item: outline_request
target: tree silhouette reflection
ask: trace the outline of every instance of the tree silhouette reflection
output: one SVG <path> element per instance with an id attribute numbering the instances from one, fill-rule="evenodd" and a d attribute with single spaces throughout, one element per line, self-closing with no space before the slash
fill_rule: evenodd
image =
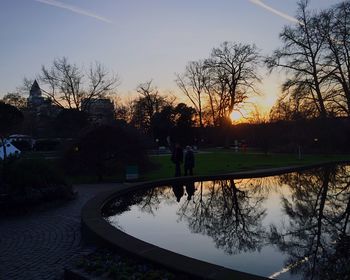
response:
<path id="1" fill-rule="evenodd" d="M 284 268 L 274 273 L 270 278 L 289 277 L 296 273 L 298 279 L 350 279 L 350 166 L 326 166 L 328 167 L 264 178 L 240 179 L 233 179 L 198 182 L 185 182 L 166 187 L 158 187 L 136 192 L 113 201 L 106 217 L 127 211 L 134 205 L 134 210 L 153 215 L 165 205 L 166 211 L 176 211 L 176 222 L 183 222 L 189 228 L 192 233 L 204 235 L 210 237 L 217 248 L 229 255 L 233 255 L 260 251 L 264 247 L 270 247 L 260 256 L 267 256 L 272 249 L 280 249 L 273 252 L 275 258 L 281 258 L 280 261 L 285 260 Z M 271 214 L 265 219 L 268 210 Z M 171 217 L 175 212 L 169 212 Z"/>
<path id="2" fill-rule="evenodd" d="M 102 212 L 102 216 L 106 218 L 111 217 L 109 216 L 117 215 L 130 210 L 132 205 L 137 205 L 141 211 L 154 215 L 156 210 L 158 210 L 160 203 L 170 199 L 171 195 L 166 188 L 162 187 L 154 187 L 156 188 L 143 189 L 127 194 L 110 201 L 103 207 Z"/>
<path id="3" fill-rule="evenodd" d="M 281 176 L 281 183 L 288 184 L 291 188 L 293 194 L 289 197 L 282 197 L 284 211 L 285 211 L 289 218 L 289 223 L 279 227 L 271 226 L 270 240 L 289 256 L 286 265 L 293 273 L 298 273 L 303 275 L 303 279 L 349 279 L 350 271 L 350 265 L 349 261 L 350 253 L 349 219 L 350 211 L 350 184 L 349 167 L 342 166 L 334 167 L 329 166 L 316 171 L 301 173 L 293 173 Z"/>
<path id="4" fill-rule="evenodd" d="M 193 197 L 194 203 L 183 203 L 177 213 L 181 219 L 185 219 L 192 232 L 199 233 L 209 236 L 213 239 L 217 247 L 224 250 L 227 254 L 236 254 L 242 251 L 252 251 L 259 250 L 263 244 L 266 234 L 261 222 L 265 214 L 265 209 L 262 209 L 262 202 L 265 198 L 256 196 L 255 197 L 253 188 L 249 188 L 243 191 L 238 188 L 233 179 L 226 180 L 210 182 L 206 182 L 205 191 L 203 190 L 204 184 L 200 182 L 198 195 Z"/>

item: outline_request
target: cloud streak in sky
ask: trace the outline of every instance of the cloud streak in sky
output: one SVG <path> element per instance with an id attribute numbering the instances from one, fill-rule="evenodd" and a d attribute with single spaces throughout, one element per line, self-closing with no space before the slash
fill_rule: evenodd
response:
<path id="1" fill-rule="evenodd" d="M 267 5 L 260 0 L 248 0 L 251 2 L 256 5 L 261 7 L 289 21 L 296 23 L 300 23 L 297 19 L 289 15 L 275 9 Z"/>
<path id="2" fill-rule="evenodd" d="M 75 13 L 90 17 L 106 23 L 113 23 L 112 21 L 104 17 L 98 15 L 94 13 L 87 11 L 75 6 L 63 3 L 59 1 L 53 0 L 36 0 L 34 1 L 42 3 L 48 5 L 49 5 L 67 10 L 68 10 Z"/>

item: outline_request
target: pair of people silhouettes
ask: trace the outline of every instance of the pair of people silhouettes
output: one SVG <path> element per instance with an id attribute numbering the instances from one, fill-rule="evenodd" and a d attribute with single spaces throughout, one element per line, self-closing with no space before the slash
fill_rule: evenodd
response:
<path id="1" fill-rule="evenodd" d="M 185 176 L 189 175 L 193 175 L 193 170 L 195 162 L 194 156 L 194 152 L 190 146 L 187 146 L 185 152 L 185 156 L 183 150 L 180 144 L 178 143 L 177 143 L 173 151 L 171 159 L 175 165 L 175 177 L 181 176 L 181 165 L 184 161 L 184 174 Z"/>
<path id="2" fill-rule="evenodd" d="M 175 184 L 172 186 L 174 194 L 176 197 L 177 202 L 180 202 L 181 197 L 184 196 L 184 192 L 185 190 L 183 184 L 179 183 L 177 184 Z M 185 185 L 187 195 L 187 199 L 189 202 L 192 198 L 195 192 L 195 187 L 194 182 L 190 182 Z"/>

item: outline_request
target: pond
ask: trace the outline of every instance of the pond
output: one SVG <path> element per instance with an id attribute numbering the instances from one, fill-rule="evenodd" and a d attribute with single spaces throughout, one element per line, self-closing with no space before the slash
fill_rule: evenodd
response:
<path id="1" fill-rule="evenodd" d="M 198 182 L 151 188 L 146 190 L 138 191 L 110 201 L 103 209 L 103 217 L 115 227 L 141 240 L 180 254 L 232 269 L 274 279 L 349 279 L 350 271 L 349 259 L 350 255 L 350 166 L 338 165 L 268 177 L 245 179 L 232 179 Z"/>

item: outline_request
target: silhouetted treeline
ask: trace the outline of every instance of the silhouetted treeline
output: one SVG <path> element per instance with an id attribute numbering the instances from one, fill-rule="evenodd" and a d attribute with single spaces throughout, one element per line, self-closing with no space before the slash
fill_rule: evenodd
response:
<path id="1" fill-rule="evenodd" d="M 201 129 L 201 137 L 199 144 L 209 147 L 220 146 L 233 147 L 237 142 L 242 145 L 243 143 L 250 148 L 254 148 L 266 152 L 286 152 L 291 153 L 296 152 L 300 149 L 301 153 L 346 153 L 350 152 L 350 121 L 346 118 L 335 118 L 323 120 L 317 119 L 311 120 L 289 121 L 280 121 L 271 123 L 255 124 L 241 124 L 229 127 L 210 127 Z"/>

